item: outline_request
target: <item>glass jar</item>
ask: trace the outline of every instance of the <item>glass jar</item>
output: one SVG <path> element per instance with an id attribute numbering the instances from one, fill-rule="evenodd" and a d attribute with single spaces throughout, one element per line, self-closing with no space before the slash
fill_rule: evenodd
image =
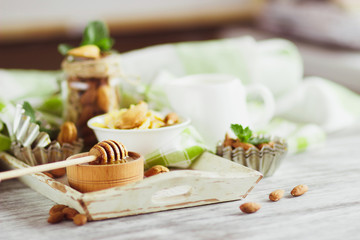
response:
<path id="1" fill-rule="evenodd" d="M 118 109 L 120 100 L 119 91 L 119 83 L 118 78 L 120 75 L 119 56 L 115 54 L 97 59 L 78 59 L 71 57 L 69 57 L 63 61 L 62 68 L 65 74 L 66 82 L 65 95 L 66 93 L 65 116 L 65 120 L 75 122 L 78 131 L 79 137 L 83 138 L 85 146 L 90 146 L 97 143 L 96 137 L 91 129 L 87 127 L 87 122 L 90 118 Z"/>

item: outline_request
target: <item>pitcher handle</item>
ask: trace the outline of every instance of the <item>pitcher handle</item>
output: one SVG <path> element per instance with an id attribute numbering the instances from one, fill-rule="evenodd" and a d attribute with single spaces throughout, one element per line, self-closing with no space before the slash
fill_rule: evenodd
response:
<path id="1" fill-rule="evenodd" d="M 271 91 L 265 86 L 261 84 L 251 84 L 253 85 L 246 86 L 246 92 L 247 96 L 252 95 L 260 96 L 262 98 L 264 107 L 262 111 L 257 111 L 257 114 L 255 114 L 255 111 L 249 111 L 250 124 L 250 127 L 257 129 L 262 127 L 266 125 L 273 117 L 275 113 L 275 99 Z"/>

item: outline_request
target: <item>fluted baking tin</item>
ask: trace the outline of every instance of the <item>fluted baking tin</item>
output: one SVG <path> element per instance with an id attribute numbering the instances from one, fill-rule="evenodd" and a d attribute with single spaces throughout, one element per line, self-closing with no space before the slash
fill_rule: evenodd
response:
<path id="1" fill-rule="evenodd" d="M 255 147 L 249 149 L 245 151 L 242 147 L 238 147 L 234 149 L 230 146 L 224 147 L 222 142 L 218 144 L 217 149 L 217 155 L 218 155 L 243 165 L 258 171 L 262 173 L 265 177 L 273 175 L 280 165 L 286 155 L 287 151 L 287 144 L 284 140 L 277 137 L 270 138 L 274 143 L 274 147 L 265 146 L 260 150 Z"/>

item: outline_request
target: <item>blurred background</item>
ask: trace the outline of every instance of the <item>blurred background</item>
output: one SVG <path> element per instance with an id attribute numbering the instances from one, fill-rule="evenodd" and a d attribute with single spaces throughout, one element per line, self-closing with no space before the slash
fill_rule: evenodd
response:
<path id="1" fill-rule="evenodd" d="M 141 0 L 128 1 L 124 0 L 107 0 L 97 1 L 73 0 L 51 1 L 41 0 L 23 1 L 1 0 L 0 15 L 0 68 L 55 70 L 59 69 L 62 57 L 57 50 L 58 43 L 66 43 L 77 45 L 81 40 L 82 32 L 87 23 L 92 20 L 103 20 L 108 24 L 112 36 L 116 42 L 114 47 L 119 53 L 157 44 L 188 41 L 215 39 L 250 35 L 258 39 L 264 39 L 278 37 L 289 39 L 297 45 L 303 57 L 306 74 L 324 77 L 342 84 L 355 91 L 360 92 L 360 55 L 360 0 L 354 0 L 214 0 L 187 0 L 177 1 L 155 0 L 151 1 Z"/>

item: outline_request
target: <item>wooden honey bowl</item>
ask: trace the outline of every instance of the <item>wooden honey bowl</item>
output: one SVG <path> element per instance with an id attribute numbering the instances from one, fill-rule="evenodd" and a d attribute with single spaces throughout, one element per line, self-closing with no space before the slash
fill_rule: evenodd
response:
<path id="1" fill-rule="evenodd" d="M 112 187 L 125 185 L 134 182 L 142 180 L 144 175 L 144 158 L 139 154 L 135 152 L 129 152 L 129 157 L 133 159 L 125 163 L 116 164 L 98 165 L 90 165 L 86 164 L 76 165 L 66 167 L 67 177 L 70 186 L 75 189 L 83 193 L 106 189 Z M 81 153 L 69 157 L 67 160 L 88 156 L 88 153 Z"/>

